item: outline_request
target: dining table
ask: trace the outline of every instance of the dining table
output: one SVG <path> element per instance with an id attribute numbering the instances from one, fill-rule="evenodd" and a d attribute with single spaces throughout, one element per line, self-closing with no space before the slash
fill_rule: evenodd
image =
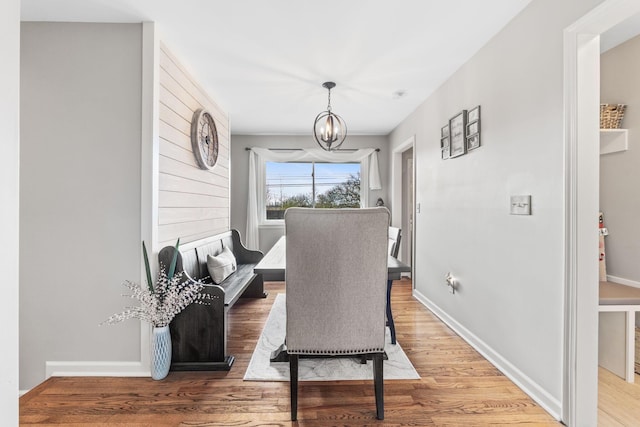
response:
<path id="1" fill-rule="evenodd" d="M 263 275 L 264 280 L 269 281 L 286 281 L 286 236 L 282 236 L 264 256 L 260 262 L 254 268 L 254 273 Z M 391 306 L 391 292 L 393 281 L 401 278 L 402 273 L 411 272 L 411 267 L 389 254 L 387 261 L 388 276 L 387 279 L 387 292 L 386 311 L 387 323 L 389 327 L 391 335 L 391 343 L 396 345 L 396 335 Z"/>

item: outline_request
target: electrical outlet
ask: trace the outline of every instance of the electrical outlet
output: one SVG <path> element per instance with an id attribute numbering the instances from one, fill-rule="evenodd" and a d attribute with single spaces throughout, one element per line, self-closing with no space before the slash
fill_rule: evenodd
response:
<path id="1" fill-rule="evenodd" d="M 455 294 L 456 279 L 455 278 L 449 271 L 445 277 L 445 279 L 446 283 L 449 288 L 449 291 L 453 294 Z"/>

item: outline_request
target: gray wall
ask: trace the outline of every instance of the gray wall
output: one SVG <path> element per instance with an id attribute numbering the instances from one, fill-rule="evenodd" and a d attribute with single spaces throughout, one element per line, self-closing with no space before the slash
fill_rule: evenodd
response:
<path id="1" fill-rule="evenodd" d="M 312 136 L 259 136 L 231 135 L 231 182 L 230 186 L 231 196 L 231 228 L 238 229 L 243 237 L 246 231 L 246 220 L 248 193 L 248 172 L 249 156 L 244 147 L 285 148 L 313 148 L 318 147 Z M 383 186 L 382 190 L 369 190 L 369 204 L 374 206 L 378 197 L 382 197 L 386 205 L 390 207 L 388 197 L 388 188 L 385 184 L 388 179 L 388 159 L 390 155 L 388 148 L 388 140 L 386 136 L 348 136 L 342 148 L 381 148 L 378 154 L 380 175 Z M 268 226 L 260 229 L 260 250 L 267 251 L 284 233 L 284 226 Z"/>
<path id="2" fill-rule="evenodd" d="M 0 139 L 0 232 L 3 240 L 0 249 L 0 271 L 2 271 L 2 296 L 0 304 L 0 323 L 2 327 L 3 345 L 0 354 L 0 424 L 8 426 L 18 425 L 18 302 L 19 284 L 18 279 L 19 263 L 18 258 L 19 236 L 19 101 L 20 29 L 19 25 L 20 11 L 20 0 L 0 1 L 0 25 L 3 35 L 0 39 L 0 55 L 2 62 L 0 69 Z"/>
<path id="3" fill-rule="evenodd" d="M 414 282 L 418 296 L 429 305 L 548 410 L 559 417 L 561 408 L 563 375 L 564 249 L 563 36 L 563 30 L 596 5 L 599 0 L 535 0 L 433 94 L 391 134 L 391 150 L 415 133 L 416 179 L 416 202 L 421 205 L 421 212 L 416 215 L 416 244 Z M 439 130 L 455 113 L 481 104 L 482 147 L 461 157 L 444 161 L 440 159 Z M 532 195 L 532 216 L 509 216 L 509 195 Z M 452 295 L 442 279 L 450 271 L 459 281 L 458 293 Z"/>
<path id="4" fill-rule="evenodd" d="M 629 149 L 625 151 L 601 155 L 600 160 L 600 207 L 604 214 L 605 224 L 610 233 L 605 239 L 607 274 L 640 284 L 640 222 L 638 218 L 640 213 L 640 139 L 640 78 L 640 35 L 604 53 L 601 57 L 601 103 L 628 104 L 621 127 L 628 129 Z"/>
<path id="5" fill-rule="evenodd" d="M 20 263 L 20 388 L 27 390 L 45 379 L 45 361 L 140 361 L 140 322 L 130 321 L 117 326 L 99 327 L 99 323 L 113 313 L 113 307 L 123 307 L 130 301 L 120 297 L 122 280 L 139 281 L 141 276 L 141 189 L 141 24 L 100 24 L 22 23 L 21 62 Z"/>

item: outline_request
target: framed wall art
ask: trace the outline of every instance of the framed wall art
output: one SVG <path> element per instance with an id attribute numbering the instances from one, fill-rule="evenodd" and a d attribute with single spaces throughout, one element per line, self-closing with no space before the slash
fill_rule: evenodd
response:
<path id="1" fill-rule="evenodd" d="M 466 147 L 467 151 L 480 147 L 480 107 L 479 105 L 469 111 L 467 116 L 466 135 Z"/>
<path id="2" fill-rule="evenodd" d="M 468 122 L 471 123 L 480 120 L 480 107 L 479 105 L 474 108 L 468 111 Z"/>
<path id="3" fill-rule="evenodd" d="M 469 151 L 479 147 L 480 145 L 480 137 L 479 132 L 478 134 L 472 135 L 467 138 L 467 150 Z"/>
<path id="4" fill-rule="evenodd" d="M 450 157 L 453 158 L 462 155 L 466 153 L 466 137 L 467 115 L 467 110 L 463 110 L 449 120 L 450 144 Z"/>
<path id="5" fill-rule="evenodd" d="M 479 123 L 477 120 L 476 122 L 470 123 L 467 124 L 467 137 L 468 137 L 474 134 L 479 133 Z"/>
<path id="6" fill-rule="evenodd" d="M 450 156 L 450 141 L 449 124 L 441 128 L 440 149 L 441 147 L 441 159 L 448 159 Z"/>

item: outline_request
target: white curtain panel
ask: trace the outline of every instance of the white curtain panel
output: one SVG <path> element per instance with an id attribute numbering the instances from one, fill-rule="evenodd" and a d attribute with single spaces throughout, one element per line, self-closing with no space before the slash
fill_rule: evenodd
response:
<path id="1" fill-rule="evenodd" d="M 295 162 L 312 161 L 334 163 L 361 162 L 361 188 L 367 188 L 371 190 L 378 190 L 382 188 L 379 171 L 377 152 L 374 148 L 359 149 L 354 151 L 336 151 L 328 152 L 319 148 L 304 149 L 288 151 L 278 151 L 253 146 L 249 154 L 249 185 L 247 211 L 246 246 L 250 249 L 259 249 L 259 215 L 258 210 L 259 202 L 264 196 L 264 163 L 269 161 L 274 162 Z M 361 207 L 368 207 L 368 191 L 362 191 Z"/>
<path id="2" fill-rule="evenodd" d="M 374 150 L 370 155 L 369 183 L 369 190 L 381 190 L 382 186 L 379 172 L 378 159 L 378 153 Z"/>
<path id="3" fill-rule="evenodd" d="M 249 249 L 258 250 L 259 248 L 258 207 L 257 184 L 257 170 L 256 165 L 258 162 L 256 153 L 253 150 L 249 152 L 249 175 L 248 190 L 247 219 L 245 243 Z"/>

